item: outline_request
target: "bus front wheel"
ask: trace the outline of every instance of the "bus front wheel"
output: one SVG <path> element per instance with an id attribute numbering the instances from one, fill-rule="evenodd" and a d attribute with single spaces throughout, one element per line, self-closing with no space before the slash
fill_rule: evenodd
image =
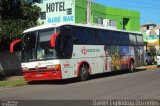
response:
<path id="1" fill-rule="evenodd" d="M 89 68 L 86 64 L 82 64 L 82 66 L 80 68 L 80 72 L 79 77 L 81 81 L 84 81 L 88 79 L 89 75 L 89 70 L 88 72 Z"/>

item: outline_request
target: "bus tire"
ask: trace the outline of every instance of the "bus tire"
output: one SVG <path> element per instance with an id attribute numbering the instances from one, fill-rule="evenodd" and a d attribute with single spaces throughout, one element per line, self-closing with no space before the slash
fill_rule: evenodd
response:
<path id="1" fill-rule="evenodd" d="M 79 75 L 80 81 L 84 81 L 88 79 L 89 75 L 89 68 L 86 64 L 82 64 L 80 68 L 80 72 Z"/>
<path id="2" fill-rule="evenodd" d="M 129 72 L 133 73 L 134 71 L 135 73 L 135 65 L 133 60 L 131 60 L 129 66 Z"/>
<path id="3" fill-rule="evenodd" d="M 0 78 L 4 78 L 5 77 L 5 73 L 3 68 L 1 64 L 0 65 Z"/>

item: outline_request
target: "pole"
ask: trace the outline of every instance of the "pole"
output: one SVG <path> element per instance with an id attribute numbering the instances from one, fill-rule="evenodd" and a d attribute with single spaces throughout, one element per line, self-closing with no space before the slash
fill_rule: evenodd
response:
<path id="1" fill-rule="evenodd" d="M 91 13 L 91 0 L 87 0 L 87 24 L 90 23 Z"/>
<path id="2" fill-rule="evenodd" d="M 158 52 L 160 49 L 160 28 L 159 31 L 159 49 Z"/>

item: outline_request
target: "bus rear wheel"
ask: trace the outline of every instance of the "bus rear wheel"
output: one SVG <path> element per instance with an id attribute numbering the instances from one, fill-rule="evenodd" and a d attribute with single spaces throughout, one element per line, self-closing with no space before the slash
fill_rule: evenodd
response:
<path id="1" fill-rule="evenodd" d="M 81 81 L 84 81 L 88 79 L 89 75 L 89 68 L 86 64 L 82 64 L 80 68 L 80 72 L 79 77 Z"/>
<path id="2" fill-rule="evenodd" d="M 129 72 L 132 72 L 130 73 L 135 72 L 135 65 L 133 60 L 131 60 L 130 63 L 129 68 Z"/>

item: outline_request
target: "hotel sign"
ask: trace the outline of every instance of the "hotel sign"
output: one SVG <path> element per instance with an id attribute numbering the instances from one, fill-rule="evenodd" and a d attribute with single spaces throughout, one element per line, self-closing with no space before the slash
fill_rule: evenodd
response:
<path id="1" fill-rule="evenodd" d="M 54 23 L 52 24 L 57 23 L 74 23 L 75 21 L 75 0 L 43 0 L 43 3 L 39 4 L 37 4 L 41 9 L 42 14 L 43 12 L 43 20 L 42 18 L 40 19 L 39 20 L 39 21 L 45 23 L 43 24 Z"/>

